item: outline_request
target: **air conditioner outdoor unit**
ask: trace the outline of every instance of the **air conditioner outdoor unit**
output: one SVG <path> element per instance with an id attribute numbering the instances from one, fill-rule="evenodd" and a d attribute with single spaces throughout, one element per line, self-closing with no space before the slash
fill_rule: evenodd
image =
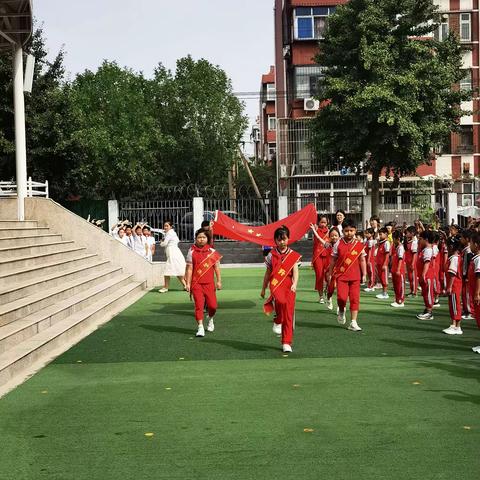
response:
<path id="1" fill-rule="evenodd" d="M 320 106 L 320 102 L 317 100 L 313 98 L 308 98 L 304 99 L 304 110 L 307 111 L 315 111 L 319 110 Z"/>
<path id="2" fill-rule="evenodd" d="M 287 166 L 283 164 L 280 164 L 280 177 L 282 178 L 286 178 L 287 176 Z"/>

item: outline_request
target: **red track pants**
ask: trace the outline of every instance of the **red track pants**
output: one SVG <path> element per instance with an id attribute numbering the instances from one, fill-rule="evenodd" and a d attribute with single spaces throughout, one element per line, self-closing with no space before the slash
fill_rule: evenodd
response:
<path id="1" fill-rule="evenodd" d="M 416 270 L 415 265 L 408 265 L 407 263 L 406 268 L 407 266 L 407 271 L 408 279 L 410 287 L 410 293 L 414 294 L 415 295 L 417 294 L 418 284 L 418 278 Z"/>
<path id="2" fill-rule="evenodd" d="M 360 280 L 347 280 L 345 281 L 338 277 L 337 282 L 337 303 L 339 307 L 340 311 L 344 311 L 346 306 L 347 300 L 351 301 L 350 302 L 350 311 L 358 311 L 360 306 Z"/>
<path id="3" fill-rule="evenodd" d="M 281 287 L 273 294 L 276 316 L 275 323 L 282 325 L 282 344 L 286 344 L 291 345 L 293 341 L 294 319 L 294 314 L 296 294 L 295 292 L 291 291 L 290 287 L 282 289 L 282 291 L 278 291 Z"/>
<path id="4" fill-rule="evenodd" d="M 424 301 L 425 306 L 429 311 L 433 308 L 434 300 L 434 279 L 428 277 L 426 280 L 420 279 L 420 285 L 422 290 L 422 294 Z"/>
<path id="5" fill-rule="evenodd" d="M 376 266 L 377 272 L 377 276 L 380 282 L 384 288 L 388 287 L 388 267 L 383 267 L 382 265 L 378 264 Z"/>
<path id="6" fill-rule="evenodd" d="M 452 291 L 452 293 L 448 295 L 448 301 L 451 321 L 461 321 L 462 310 L 461 305 L 461 291 Z"/>
<path id="7" fill-rule="evenodd" d="M 322 257 L 318 257 L 313 264 L 313 266 L 315 273 L 315 289 L 319 292 L 323 292 L 324 287 L 325 275 L 329 267 L 330 259 L 327 255 Z"/>
<path id="8" fill-rule="evenodd" d="M 405 297 L 405 277 L 403 273 L 398 274 L 396 273 L 392 273 L 392 277 L 393 287 L 395 295 L 395 301 L 398 303 L 404 303 Z"/>
<path id="9" fill-rule="evenodd" d="M 194 300 L 195 308 L 195 318 L 197 322 L 202 321 L 204 316 L 204 310 L 205 304 L 207 307 L 208 315 L 211 319 L 215 315 L 217 307 L 217 301 L 215 289 L 215 285 L 212 283 L 201 284 L 197 283 L 192 287 L 192 296 Z"/>

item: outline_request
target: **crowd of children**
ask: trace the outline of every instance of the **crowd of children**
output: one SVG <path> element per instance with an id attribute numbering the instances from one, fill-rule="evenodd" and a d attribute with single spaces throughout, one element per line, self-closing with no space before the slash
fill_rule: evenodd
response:
<path id="1" fill-rule="evenodd" d="M 364 292 L 382 291 L 375 297 L 380 300 L 389 299 L 388 288 L 391 280 L 395 297 L 391 307 L 403 309 L 407 297 L 416 297 L 420 289 L 425 309 L 416 316 L 421 320 L 433 320 L 433 309 L 440 307 L 440 297 L 447 297 L 452 324 L 442 331 L 449 335 L 462 335 L 461 320 L 475 320 L 480 329 L 480 223 L 471 223 L 465 230 L 454 224 L 441 230 L 429 225 L 425 226 L 418 220 L 411 227 L 404 223 L 401 227 L 391 222 L 381 228 L 379 217 L 373 216 L 364 232 L 356 232 L 347 218 L 343 223 L 343 237 L 338 241 L 338 227 L 328 228 L 328 219 L 321 214 L 316 225 L 311 225 L 314 235 L 312 263 L 316 276 L 315 288 L 320 296 L 320 303 L 326 302 L 330 309 L 333 290 L 337 289 L 339 323 L 345 324 L 344 314 L 347 286 L 350 299 L 351 320 L 349 330 L 359 331 L 357 320 L 360 292 L 360 277 L 366 272 Z M 357 267 L 352 267 L 357 259 L 353 252 L 359 254 Z M 480 351 L 480 347 L 474 347 L 474 351 Z M 410 293 L 404 294 L 407 286 Z M 345 271 L 339 275 L 343 266 Z M 330 256 L 330 261 L 324 260 Z"/>

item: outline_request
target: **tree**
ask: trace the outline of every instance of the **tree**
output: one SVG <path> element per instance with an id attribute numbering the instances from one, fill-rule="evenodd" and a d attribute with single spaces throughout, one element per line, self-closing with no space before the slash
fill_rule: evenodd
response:
<path id="1" fill-rule="evenodd" d="M 197 61 L 188 56 L 177 61 L 175 75 L 160 64 L 156 70 L 154 78 L 155 101 L 155 114 L 160 130 L 174 140 L 166 154 L 166 161 L 162 162 L 166 180 L 174 183 L 183 182 L 196 184 L 200 186 L 207 185 L 226 184 L 227 173 L 234 161 L 242 134 L 247 126 L 247 119 L 243 114 L 244 105 L 234 96 L 230 79 L 220 67 L 213 65 L 203 58 Z"/>
<path id="2" fill-rule="evenodd" d="M 324 66 L 324 77 L 319 83 L 318 99 L 322 102 L 322 107 L 312 123 L 311 147 L 320 161 L 327 164 L 334 158 L 349 168 L 370 170 L 372 177 L 372 213 L 378 214 L 379 178 L 382 172 L 397 177 L 414 172 L 418 166 L 431 161 L 433 148 L 442 143 L 449 133 L 458 127 L 460 117 L 465 114 L 460 107 L 461 101 L 471 99 L 471 94 L 454 87 L 462 77 L 461 47 L 457 36 L 452 31 L 444 42 L 435 41 L 432 34 L 438 26 L 439 16 L 432 0 L 351 0 L 345 5 L 337 8 L 336 13 L 329 18 L 329 26 L 315 61 Z"/>

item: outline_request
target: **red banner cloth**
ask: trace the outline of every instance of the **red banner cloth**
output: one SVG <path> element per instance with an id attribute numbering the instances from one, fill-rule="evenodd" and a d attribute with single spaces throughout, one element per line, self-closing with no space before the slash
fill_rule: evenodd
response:
<path id="1" fill-rule="evenodd" d="M 311 223 L 316 224 L 317 218 L 317 212 L 314 204 L 310 204 L 297 212 L 279 221 L 263 226 L 251 226 L 242 224 L 237 222 L 233 219 L 220 211 L 216 212 L 213 228 L 214 234 L 232 239 L 233 240 L 249 242 L 265 246 L 275 246 L 274 235 L 275 230 L 283 225 L 287 226 L 290 232 L 289 244 L 293 243 L 302 238 L 309 229 Z"/>

